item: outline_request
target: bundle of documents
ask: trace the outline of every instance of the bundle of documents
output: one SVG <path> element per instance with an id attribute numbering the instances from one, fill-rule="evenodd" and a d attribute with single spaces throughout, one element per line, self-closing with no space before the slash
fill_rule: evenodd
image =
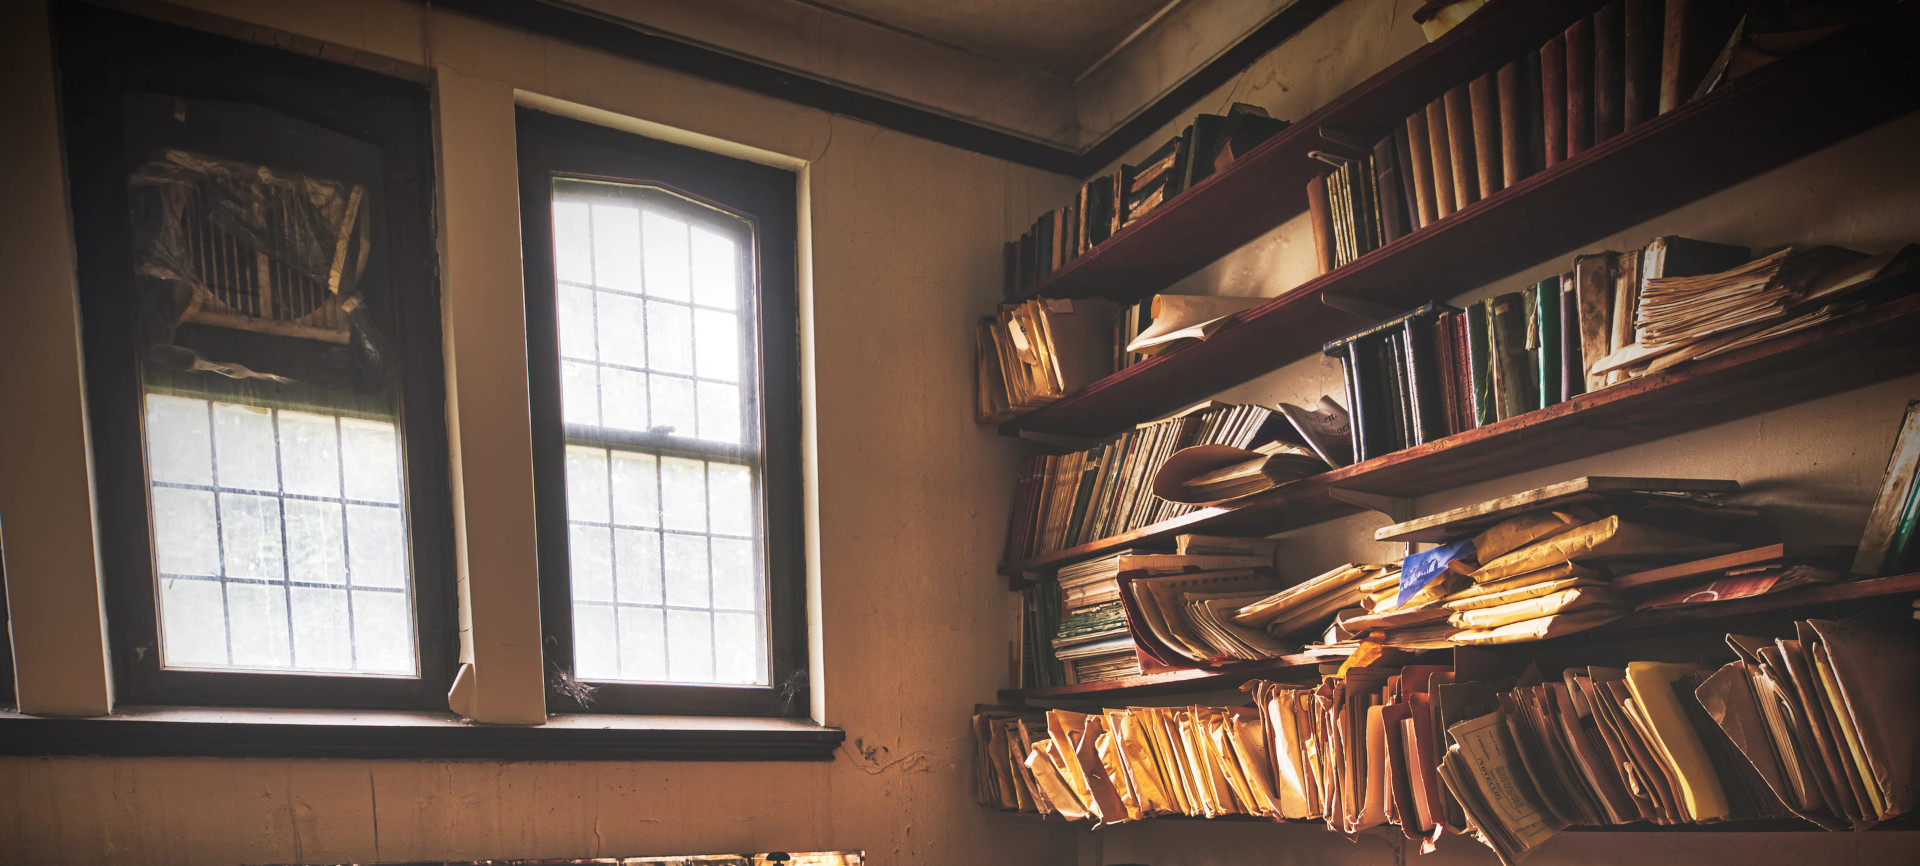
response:
<path id="1" fill-rule="evenodd" d="M 1608 377 L 1608 381 L 1666 369 L 1688 361 L 1707 358 L 1835 320 L 1893 294 L 1912 290 L 1893 278 L 1911 269 L 1920 258 L 1920 247 L 1910 245 L 1878 257 L 1834 246 L 1789 247 L 1723 270 L 1681 276 L 1670 270 L 1661 275 L 1651 246 L 1640 263 L 1644 273 L 1637 298 L 1630 341 L 1616 344 L 1609 355 L 1592 362 L 1588 374 Z"/>
<path id="2" fill-rule="evenodd" d="M 995 423 L 1056 401 L 1113 372 L 1111 348 L 1112 326 L 1117 306 L 1099 299 L 1040 299 L 1004 306 L 996 315 L 979 320 L 976 335 L 977 361 L 977 414 L 982 423 Z"/>
<path id="3" fill-rule="evenodd" d="M 1747 549 L 1751 540 L 1769 531 L 1757 512 L 1724 503 L 1720 495 L 1739 489 L 1736 482 L 1720 480 L 1587 477 L 1383 528 L 1375 539 L 1437 542 L 1443 546 L 1407 557 L 1397 587 L 1375 589 L 1365 598 L 1365 614 L 1342 617 L 1341 628 L 1352 634 L 1370 633 L 1385 646 L 1413 649 L 1526 642 L 1576 633 L 1608 624 L 1635 609 L 1722 601 L 1837 579 L 1836 551 L 1776 545 Z"/>

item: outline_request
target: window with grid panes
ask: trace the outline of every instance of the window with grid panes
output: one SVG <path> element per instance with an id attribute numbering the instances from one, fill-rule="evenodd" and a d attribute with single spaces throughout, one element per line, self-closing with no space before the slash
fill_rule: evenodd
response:
<path id="1" fill-rule="evenodd" d="M 551 668 L 586 688 L 551 692 L 551 708 L 786 715 L 802 711 L 797 549 L 797 369 L 792 273 L 792 174 L 523 110 L 521 116 L 523 227 L 527 270 L 530 380 L 534 393 L 537 502 L 541 526 L 543 616 Z"/>
<path id="2" fill-rule="evenodd" d="M 751 366 L 746 349 L 742 270 L 752 237 L 747 222 L 656 188 L 599 181 L 556 179 L 552 194 L 566 478 L 575 675 L 582 679 L 633 682 L 766 685 L 768 676 L 755 495 L 758 431 L 752 417 L 753 383 L 740 375 Z"/>
<path id="3" fill-rule="evenodd" d="M 428 96 L 423 85 L 89 8 L 64 7 L 57 18 L 98 516 L 117 700 L 126 704 L 443 709 L 456 660 L 438 286 L 433 272 Z"/>

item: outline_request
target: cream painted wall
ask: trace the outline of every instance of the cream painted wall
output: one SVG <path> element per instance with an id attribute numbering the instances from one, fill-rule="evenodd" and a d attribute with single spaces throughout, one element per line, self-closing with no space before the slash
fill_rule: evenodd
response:
<path id="1" fill-rule="evenodd" d="M 1920 399 L 1920 375 L 1861 388 L 1836 383 L 1833 396 L 1659 441 L 1417 499 L 1416 511 L 1429 513 L 1589 474 L 1731 478 L 1743 482 L 1743 499 L 1770 509 L 1790 542 L 1855 544 L 1885 466 L 1907 400 Z M 1675 234 L 1765 248 L 1791 243 L 1833 243 L 1878 253 L 1920 238 L 1920 168 L 1911 157 L 1920 143 L 1920 115 L 1914 113 L 1639 225 L 1523 269 L 1448 301 L 1459 305 L 1564 271 L 1576 251 L 1635 248 L 1656 235 Z M 1121 159 L 1134 162 L 1200 112 L 1219 112 L 1234 100 L 1264 105 L 1277 118 L 1298 118 L 1425 42 L 1409 15 L 1420 0 L 1348 0 Z M 1427 866 L 1497 862 L 1489 850 L 1466 839 L 1448 838 L 1432 856 L 1398 851 L 1384 834 L 1351 842 L 1320 828 L 1167 821 L 1080 832 L 1082 865 L 1140 862 L 1161 866 L 1223 866 L 1252 862 L 1346 865 L 1405 863 Z M 1609 833 L 1561 835 L 1526 862 L 1546 866 L 1617 862 L 1702 863 L 1781 862 L 1913 863 L 1920 859 L 1920 834 L 1712 834 Z M 1169 289 L 1174 292 L 1271 297 L 1316 276 L 1311 230 L 1304 216 L 1275 229 Z M 1342 562 L 1391 559 L 1400 548 L 1370 541 L 1373 529 L 1388 522 L 1383 516 L 1358 515 L 1281 535 L 1284 577 L 1306 577 Z M 1308 402 L 1343 391 L 1338 365 L 1316 355 L 1219 394 L 1220 399 L 1255 403 Z"/>
<path id="2" fill-rule="evenodd" d="M 972 319 L 996 300 L 1000 278 L 999 239 L 1034 211 L 1068 195 L 1072 182 L 896 133 L 439 12 L 423 27 L 421 5 L 400 0 L 207 0 L 192 5 L 323 40 L 430 65 L 443 85 L 439 122 L 453 350 L 461 369 L 491 341 L 514 340 L 513 243 L 496 244 L 514 212 L 496 210 L 515 167 L 503 141 L 516 89 L 599 108 L 805 160 L 810 178 L 813 332 L 808 340 L 819 600 L 818 666 L 825 690 L 824 720 L 847 729 L 848 745 L 831 764 L 560 763 L 60 758 L 0 758 L 0 864 L 195 864 L 601 856 L 782 849 L 865 849 L 878 864 L 975 862 L 1062 863 L 1076 856 L 1070 831 L 978 809 L 971 800 L 970 706 L 1006 683 L 1006 593 L 993 574 L 1018 445 L 972 423 Z M 484 450 L 463 434 L 468 521 L 480 496 L 521 498 L 526 485 L 513 429 L 491 433 Z M 533 575 L 516 565 L 533 528 L 508 519 L 525 502 L 489 503 L 488 549 L 508 558 L 486 564 L 494 586 L 528 588 Z M 0 208 L 0 238 L 41 237 L 67 221 L 60 195 L 38 195 Z M 461 415 L 515 422 L 512 382 L 490 401 L 458 382 Z M 21 270 L 5 293 L 72 294 L 66 266 Z M 84 461 L 70 461 L 44 483 L 84 490 Z M 53 135 L 50 113 L 12 116 L 41 141 Z M 42 66 L 22 87 L 46 106 L 51 79 Z M 477 640 L 521 641 L 476 613 Z M 58 178 L 57 154 L 42 146 L 38 170 Z M 5 390 L 1 414 L 32 402 Z M 82 516 L 66 516 L 62 532 L 80 535 Z M 67 673 L 99 672 L 80 658 Z"/>

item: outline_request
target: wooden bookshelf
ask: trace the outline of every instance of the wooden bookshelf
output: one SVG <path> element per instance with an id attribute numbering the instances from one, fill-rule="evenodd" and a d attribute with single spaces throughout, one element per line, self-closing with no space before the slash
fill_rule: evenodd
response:
<path id="1" fill-rule="evenodd" d="M 1911 51 L 1914 25 L 1897 18 L 1835 36 L 1607 141 L 1245 312 L 1216 336 L 1136 363 L 1067 397 L 1002 424 L 1001 431 L 1098 436 L 1191 403 L 1322 350 L 1322 344 L 1373 322 L 1325 303 L 1322 295 L 1337 295 L 1394 311 L 1471 290 L 1608 236 L 1920 107 L 1920 52 Z M 1493 2 L 1454 33 L 1410 56 L 1263 145 L 1244 160 L 1168 204 L 1035 287 L 1041 293 L 1133 299 L 1162 287 L 1302 211 L 1305 181 L 1317 170 L 1303 149 L 1328 146 L 1316 134 L 1320 124 L 1378 137 L 1446 86 L 1476 74 L 1471 58 L 1504 57 L 1537 44 L 1533 29 L 1569 15 L 1543 17 L 1554 4 Z"/>
<path id="2" fill-rule="evenodd" d="M 1326 166 L 1308 156 L 1310 151 L 1334 147 L 1319 131 L 1324 127 L 1377 138 L 1453 85 L 1487 71 L 1489 60 L 1511 58 L 1538 48 L 1575 18 L 1588 15 L 1601 4 L 1595 0 L 1544 3 L 1539 0 L 1492 0 L 1438 41 L 1425 45 L 1338 96 L 1216 174 L 1211 175 L 1019 293 L 1015 301 L 1035 296 L 1128 298 L 1143 296 L 1190 274 L 1306 210 L 1305 184 Z"/>
<path id="3" fill-rule="evenodd" d="M 1411 498 L 1647 442 L 1837 393 L 1836 382 L 1854 388 L 1920 371 L 1920 294 L 1887 302 L 1853 317 L 1635 379 L 1549 407 L 1291 483 L 1254 496 L 1039 557 L 1001 565 L 1008 576 L 1049 573 L 1067 563 L 1140 545 L 1167 543 L 1181 533 L 1230 535 L 1271 534 L 1352 514 L 1363 509 L 1334 498 L 1336 490 Z M 1920 289 L 1920 275 L 1910 274 L 1888 281 L 1890 290 Z"/>
<path id="4" fill-rule="evenodd" d="M 1601 628 L 1557 639 L 1552 642 L 1604 639 L 1653 630 L 1672 630 L 1761 614 L 1803 610 L 1829 605 L 1920 596 L 1920 573 L 1812 586 L 1749 598 L 1634 613 Z M 999 692 L 1003 701 L 1087 702 L 1094 703 L 1176 693 L 1233 689 L 1252 679 L 1315 680 L 1320 663 L 1335 660 L 1305 656 L 1288 656 L 1266 662 L 1237 665 L 1217 670 L 1184 670 L 1159 673 L 1102 682 Z M 1528 644 L 1510 644 L 1500 648 L 1524 648 Z"/>

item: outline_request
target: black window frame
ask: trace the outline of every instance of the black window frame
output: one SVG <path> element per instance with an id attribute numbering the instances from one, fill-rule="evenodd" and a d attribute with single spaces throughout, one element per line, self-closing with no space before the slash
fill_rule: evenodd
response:
<path id="1" fill-rule="evenodd" d="M 797 175 L 793 172 L 521 107 L 517 117 L 537 539 L 544 655 L 549 675 L 549 711 L 786 717 L 804 717 L 809 711 L 801 461 L 801 396 L 797 278 Z M 755 337 L 759 398 L 762 548 L 768 593 L 768 647 L 773 675 L 767 687 L 593 682 L 590 695 L 569 686 L 573 681 L 573 634 L 564 459 L 568 440 L 561 412 L 560 362 L 552 216 L 553 182 L 557 179 L 601 180 L 655 187 L 745 218 L 753 224 L 753 260 L 757 273 Z M 641 435 L 633 444 L 660 449 L 659 436 Z"/>
<path id="2" fill-rule="evenodd" d="M 74 234 L 102 569 L 117 703 L 133 704 L 444 710 L 458 658 L 456 588 L 433 193 L 434 173 L 429 93 L 419 83 L 79 3 L 58 1 L 51 6 Z M 151 540 L 139 365 L 132 307 L 132 245 L 120 105 L 130 91 L 255 104 L 379 147 L 384 159 L 386 275 L 393 299 L 400 426 L 419 676 L 361 676 L 287 672 L 164 670 L 159 667 L 156 579 Z"/>

